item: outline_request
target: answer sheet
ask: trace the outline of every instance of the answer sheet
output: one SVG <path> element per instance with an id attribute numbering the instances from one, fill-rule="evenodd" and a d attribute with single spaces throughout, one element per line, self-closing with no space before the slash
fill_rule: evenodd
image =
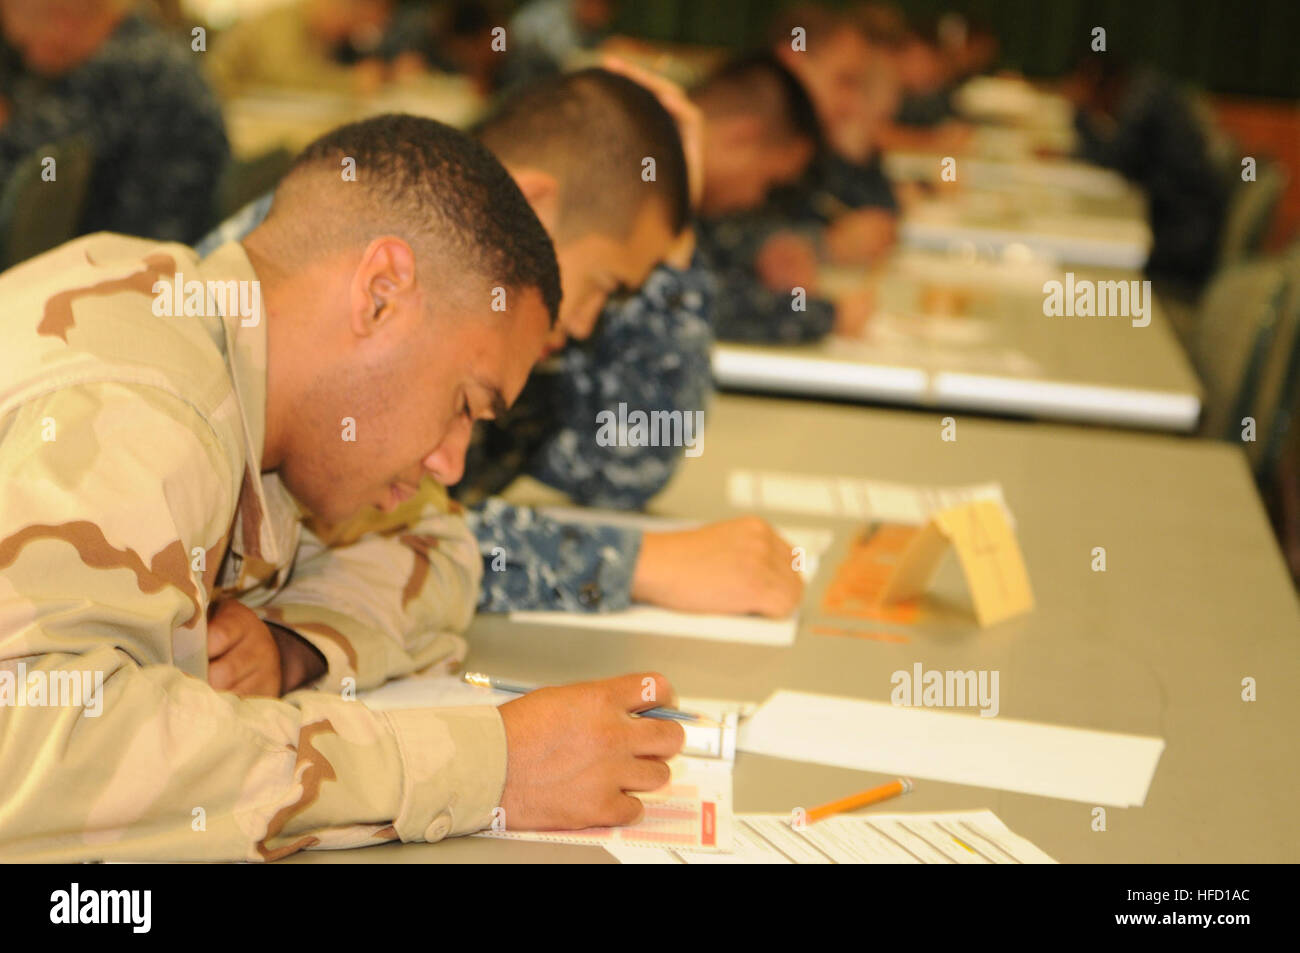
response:
<path id="1" fill-rule="evenodd" d="M 891 864 L 1049 864 L 1057 862 L 1030 842 L 1010 831 L 991 810 L 943 813 L 840 815 L 795 829 L 786 815 L 744 814 L 735 817 L 732 851 L 717 853 L 607 845 L 607 851 L 625 864 Z"/>

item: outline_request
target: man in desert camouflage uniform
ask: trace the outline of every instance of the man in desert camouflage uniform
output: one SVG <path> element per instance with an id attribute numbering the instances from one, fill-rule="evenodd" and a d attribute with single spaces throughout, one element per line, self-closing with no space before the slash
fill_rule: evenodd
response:
<path id="1" fill-rule="evenodd" d="M 99 233 L 70 243 L 0 276 L 6 346 L 0 364 L 0 855 L 13 859 L 274 859 L 306 847 L 436 839 L 485 827 L 499 805 L 513 827 L 575 827 L 633 821 L 641 808 L 626 792 L 661 787 L 682 731 L 626 713 L 641 706 L 642 677 L 543 690 L 502 707 L 372 713 L 350 695 L 387 678 L 460 657 L 482 570 L 461 521 L 427 497 L 400 534 L 373 533 L 337 550 L 299 522 L 302 507 L 336 527 L 369 502 L 395 512 L 425 472 L 444 483 L 458 480 L 472 419 L 503 410 L 521 389 L 559 302 L 558 274 L 549 241 L 518 190 L 488 153 L 439 123 L 408 117 L 382 117 L 338 130 L 309 147 L 277 191 L 278 210 L 242 244 L 227 244 L 202 262 L 185 247 Z M 264 658 L 251 645 L 278 647 L 281 700 L 216 692 L 209 681 L 243 694 Z M 89 674 L 94 697 L 54 698 L 31 691 L 68 675 Z M 515 302 L 504 316 L 489 310 L 494 285 Z M 355 161 L 357 182 L 340 182 L 340 162 Z M 653 698 L 672 698 L 662 679 Z"/>

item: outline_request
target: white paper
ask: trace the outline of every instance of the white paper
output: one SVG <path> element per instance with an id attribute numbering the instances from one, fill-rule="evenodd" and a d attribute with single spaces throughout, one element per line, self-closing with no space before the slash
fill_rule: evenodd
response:
<path id="1" fill-rule="evenodd" d="M 886 703 L 779 690 L 740 727 L 739 749 L 754 753 L 880 773 L 923 778 L 1118 807 L 1142 806 L 1164 746 L 1164 739 L 893 705 Z"/>
<path id="2" fill-rule="evenodd" d="M 1011 515 L 999 483 L 989 483 L 950 487 L 923 486 L 846 477 L 817 476 L 770 471 L 732 470 L 728 476 L 728 500 L 734 507 L 751 509 L 758 508 L 853 519 L 866 519 L 914 525 L 923 525 L 935 511 L 984 498 L 996 501 Z"/>
<path id="3" fill-rule="evenodd" d="M 782 815 L 745 814 L 734 817 L 732 850 L 727 853 L 712 853 L 606 845 L 608 852 L 626 864 L 783 864 L 878 863 L 1045 864 L 1056 863 L 1049 855 L 1013 832 L 990 810 L 940 813 L 841 815 L 810 824 L 799 830 L 792 828 L 789 817 Z"/>

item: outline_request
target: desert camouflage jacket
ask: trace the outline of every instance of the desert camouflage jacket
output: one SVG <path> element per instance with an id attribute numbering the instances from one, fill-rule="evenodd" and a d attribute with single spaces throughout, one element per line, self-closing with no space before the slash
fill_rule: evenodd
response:
<path id="1" fill-rule="evenodd" d="M 329 547 L 301 522 L 299 509 L 275 473 L 261 473 L 266 407 L 265 315 L 233 308 L 218 282 L 257 280 L 241 245 L 227 244 L 201 263 L 188 247 L 100 233 L 74 241 L 0 275 L 4 348 L 0 350 L 0 859 L 64 861 L 88 859 L 274 859 L 303 848 L 355 846 L 387 840 L 433 840 L 486 827 L 503 791 L 506 761 L 504 729 L 495 708 L 372 712 L 350 695 L 386 679 L 460 657 L 483 571 L 474 539 L 446 505 L 403 516 L 401 532 L 371 533 L 346 546 Z M 219 597 L 234 597 L 312 642 L 329 663 L 319 683 L 281 699 L 246 699 L 212 690 L 206 680 L 206 611 Z M 207 290 L 193 299 L 204 314 L 168 318 L 154 313 L 177 273 Z"/>

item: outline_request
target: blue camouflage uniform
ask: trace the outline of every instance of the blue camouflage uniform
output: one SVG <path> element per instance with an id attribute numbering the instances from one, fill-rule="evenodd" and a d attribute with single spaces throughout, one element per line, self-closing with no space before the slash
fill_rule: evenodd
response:
<path id="1" fill-rule="evenodd" d="M 230 153 L 218 101 L 201 77 L 193 54 L 182 41 L 169 37 L 140 15 L 127 16 L 91 59 L 61 77 L 45 78 L 23 71 L 11 53 L 3 70 L 11 117 L 0 128 L 0 183 L 8 180 L 17 165 L 46 145 L 75 136 L 85 137 L 92 152 L 94 167 L 79 228 L 81 234 L 104 230 L 164 240 L 193 241 L 211 224 L 218 180 Z"/>
<path id="2" fill-rule="evenodd" d="M 750 212 L 719 218 L 702 224 L 699 233 L 701 254 L 718 285 L 714 324 L 718 339 L 744 342 L 795 344 L 818 340 L 830 332 L 834 321 L 834 304 L 828 300 L 807 296 L 802 311 L 795 310 L 792 293 L 771 291 L 757 278 L 754 263 L 760 248 L 776 231 L 791 231 L 805 236 L 820 248 L 825 226 L 844 211 L 875 207 L 897 213 L 897 201 L 878 154 L 860 165 L 828 152 L 818 158 L 798 184 L 774 191 L 764 205 Z"/>
<path id="3" fill-rule="evenodd" d="M 471 509 L 465 515 L 477 539 L 485 568 L 479 610 L 497 612 L 527 609 L 610 611 L 628 607 L 641 538 L 640 531 L 607 525 L 561 523 L 529 508 L 510 505 L 495 496 L 520 475 L 529 475 L 568 494 L 578 504 L 611 508 L 639 508 L 667 483 L 684 453 L 681 447 L 601 446 L 597 441 L 597 415 L 605 409 L 617 413 L 619 402 L 639 411 L 704 410 L 712 388 L 709 354 L 713 338 L 709 316 L 712 299 L 710 279 L 697 258 L 686 271 L 661 264 L 637 292 L 608 303 L 590 340 L 574 342 L 531 374 L 523 392 L 503 418 L 478 424 L 467 453 L 465 476 L 451 494 Z M 272 197 L 268 194 L 231 217 L 196 247 L 201 256 L 248 233 L 265 217 Z"/>

